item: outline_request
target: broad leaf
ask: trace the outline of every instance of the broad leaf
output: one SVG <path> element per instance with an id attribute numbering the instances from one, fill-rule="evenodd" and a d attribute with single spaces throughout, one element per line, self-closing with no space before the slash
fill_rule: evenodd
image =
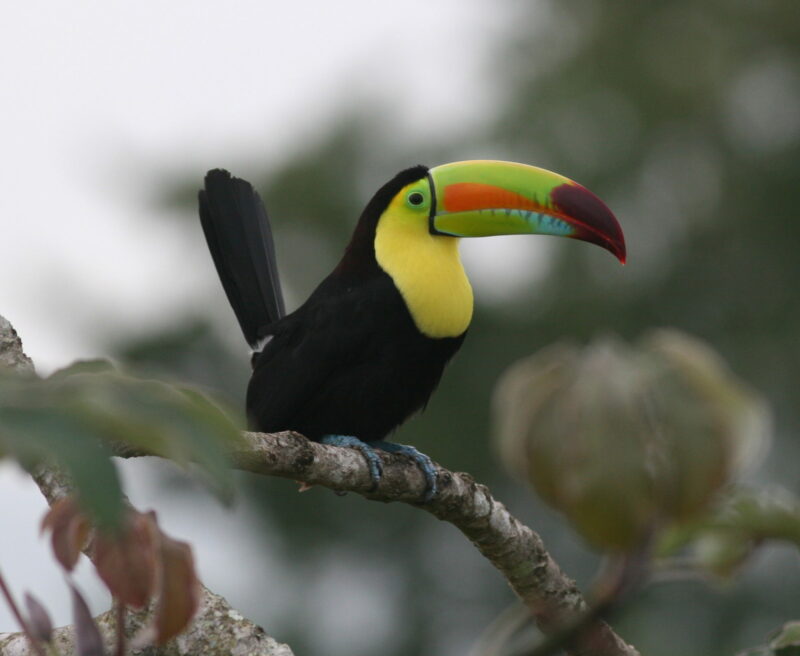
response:
<path id="1" fill-rule="evenodd" d="M 160 596 L 155 621 L 156 636 L 155 641 L 157 645 L 162 645 L 186 629 L 198 608 L 200 599 L 200 588 L 194 566 L 194 561 L 191 548 L 187 543 L 175 540 L 161 533 L 161 552 L 162 578 Z"/>
<path id="2" fill-rule="evenodd" d="M 787 541 L 800 548 L 800 501 L 786 490 L 779 489 L 755 490 L 736 488 L 725 496 L 706 516 L 691 524 L 676 525 L 662 535 L 658 549 L 658 556 L 668 557 L 687 547 L 693 551 L 698 566 L 721 578 L 730 578 L 761 543 L 771 540 Z"/>
<path id="3" fill-rule="evenodd" d="M 153 380 L 143 380 L 122 374 L 106 361 L 77 362 L 45 379 L 0 371 L 0 457 L 9 454 L 30 470 L 41 463 L 57 464 L 64 467 L 74 480 L 82 502 L 99 526 L 116 526 L 122 512 L 122 493 L 118 475 L 110 456 L 120 445 L 171 459 L 185 466 L 195 465 L 214 492 L 226 502 L 232 495 L 232 473 L 226 453 L 240 437 L 236 425 L 220 408 L 198 391 Z"/>
<path id="4" fill-rule="evenodd" d="M 43 518 L 41 525 L 42 532 L 51 530 L 51 543 L 55 557 L 65 570 L 72 571 L 88 538 L 90 527 L 88 519 L 80 511 L 76 502 L 70 498 L 65 498 L 56 502 Z"/>
<path id="5" fill-rule="evenodd" d="M 776 638 L 771 641 L 770 646 L 776 656 L 800 656 L 800 621 L 793 621 L 785 624 Z"/>
<path id="6" fill-rule="evenodd" d="M 159 539 L 158 530 L 153 514 L 143 514 L 131 509 L 126 516 L 120 531 L 110 533 L 101 531 L 96 535 L 93 546 L 93 561 L 99 575 L 111 593 L 119 602 L 134 608 L 143 608 L 155 592 L 157 575 L 157 552 Z"/>

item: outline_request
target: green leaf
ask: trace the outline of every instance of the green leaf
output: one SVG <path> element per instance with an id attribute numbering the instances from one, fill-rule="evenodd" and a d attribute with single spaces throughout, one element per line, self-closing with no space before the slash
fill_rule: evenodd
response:
<path id="1" fill-rule="evenodd" d="M 721 579 L 731 579 L 752 554 L 756 547 L 756 543 L 741 533 L 715 530 L 708 530 L 697 537 L 693 545 L 698 566 L 710 572 Z"/>
<path id="2" fill-rule="evenodd" d="M 66 469 L 76 486 L 81 503 L 100 525 L 115 526 L 122 509 L 122 493 L 120 481 L 108 445 L 101 443 L 102 436 L 92 432 L 78 419 L 61 407 L 0 407 L 0 431 L 3 435 L 7 446 L 24 468 L 31 469 L 40 463 L 58 464 Z"/>
<path id="3" fill-rule="evenodd" d="M 227 455 L 233 444 L 241 438 L 235 423 L 215 404 L 197 390 L 153 380 L 140 379 L 120 373 L 107 361 L 78 362 L 43 379 L 0 372 L 0 455 L 11 455 L 29 470 L 41 463 L 53 463 L 64 467 L 74 480 L 82 504 L 99 524 L 112 526 L 118 523 L 122 506 L 122 493 L 119 479 L 111 457 L 119 445 L 171 459 L 184 466 L 200 471 L 207 485 L 225 502 L 232 497 L 233 477 Z"/>
<path id="4" fill-rule="evenodd" d="M 800 621 L 793 621 L 785 623 L 778 636 L 770 642 L 770 646 L 774 651 L 777 656 L 800 656 Z"/>
<path id="5" fill-rule="evenodd" d="M 748 649 L 738 653 L 736 656 L 800 656 L 800 621 L 790 621 L 785 624 L 778 630 L 771 634 L 775 636 L 768 644 Z"/>
<path id="6" fill-rule="evenodd" d="M 669 557 L 685 547 L 694 551 L 698 566 L 722 578 L 730 578 L 755 550 L 764 542 L 770 540 L 786 541 L 800 547 L 800 501 L 786 490 L 774 488 L 763 490 L 737 488 L 720 501 L 706 516 L 690 524 L 676 524 L 662 534 L 657 549 L 658 557 Z"/>
<path id="7" fill-rule="evenodd" d="M 800 548 L 800 500 L 784 489 L 773 488 L 759 491 L 742 489 L 737 491 L 723 510 L 712 523 L 715 527 L 732 531 L 738 531 L 746 535 L 750 540 L 758 541 L 770 539 L 788 541 Z"/>
<path id="8" fill-rule="evenodd" d="M 227 454 L 231 447 L 241 438 L 236 425 L 218 406 L 196 390 L 159 381 L 133 378 L 94 363 L 92 369 L 87 370 L 85 362 L 84 367 L 75 374 L 65 379 L 58 377 L 49 379 L 72 401 L 73 408 L 97 431 L 106 435 L 106 440 L 120 443 L 173 460 L 184 467 L 193 464 L 198 466 L 207 485 L 225 502 L 232 497 L 233 477 Z"/>
<path id="9" fill-rule="evenodd" d="M 52 373 L 46 380 L 53 381 L 63 380 L 67 378 L 81 374 L 93 374 L 111 372 L 116 370 L 114 366 L 110 361 L 101 359 L 93 359 L 89 360 L 78 360 L 67 366 Z"/>

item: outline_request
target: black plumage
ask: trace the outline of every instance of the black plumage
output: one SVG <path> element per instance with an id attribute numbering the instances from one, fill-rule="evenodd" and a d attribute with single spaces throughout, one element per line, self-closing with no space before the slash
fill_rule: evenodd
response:
<path id="1" fill-rule="evenodd" d="M 423 407 L 439 382 L 445 364 L 459 348 L 465 336 L 432 339 L 419 332 L 391 277 L 381 269 L 375 258 L 374 241 L 377 223 L 392 198 L 405 186 L 426 176 L 428 170 L 420 165 L 402 172 L 378 191 L 364 210 L 342 259 L 299 309 L 283 317 L 282 301 L 269 226 L 261 201 L 250 185 L 219 170 L 207 175 L 205 191 L 200 192 L 201 217 L 207 240 L 227 294 L 250 345 L 262 342 L 263 348 L 253 356 L 253 373 L 247 392 L 247 410 L 251 428 L 263 431 L 295 430 L 316 441 L 327 435 L 350 435 L 369 443 L 383 438 L 412 414 Z"/>
<path id="2" fill-rule="evenodd" d="M 263 336 L 264 327 L 277 321 L 285 315 L 284 302 L 277 267 L 273 237 L 267 214 L 260 197 L 246 181 L 232 177 L 228 171 L 217 169 L 208 172 L 205 179 L 205 189 L 199 191 L 199 210 L 202 227 L 220 279 L 248 343 L 254 348 Z"/>

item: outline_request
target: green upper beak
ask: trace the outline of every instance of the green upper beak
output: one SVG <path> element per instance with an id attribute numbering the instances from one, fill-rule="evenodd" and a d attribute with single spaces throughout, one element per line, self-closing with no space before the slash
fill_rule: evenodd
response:
<path id="1" fill-rule="evenodd" d="M 618 222 L 607 206 L 590 191 L 569 179 L 544 169 L 523 164 L 498 161 L 476 160 L 446 164 L 429 170 L 435 201 L 431 204 L 430 233 L 464 237 L 473 237 L 516 234 L 543 234 L 569 237 L 594 243 L 610 251 L 624 264 L 626 256 L 624 237 Z"/>

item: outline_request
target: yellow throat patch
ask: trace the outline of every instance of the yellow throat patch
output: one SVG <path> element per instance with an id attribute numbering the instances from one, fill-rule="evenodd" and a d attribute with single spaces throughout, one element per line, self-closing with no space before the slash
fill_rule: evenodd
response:
<path id="1" fill-rule="evenodd" d="M 409 207 L 406 201 L 410 188 L 420 188 L 420 183 L 414 183 L 403 190 L 394 198 L 377 223 L 374 247 L 377 263 L 391 278 L 402 296 L 417 327 L 425 335 L 433 338 L 456 337 L 465 332 L 471 320 L 473 311 L 473 292 L 459 257 L 458 238 L 430 234 L 428 226 L 428 210 Z"/>

